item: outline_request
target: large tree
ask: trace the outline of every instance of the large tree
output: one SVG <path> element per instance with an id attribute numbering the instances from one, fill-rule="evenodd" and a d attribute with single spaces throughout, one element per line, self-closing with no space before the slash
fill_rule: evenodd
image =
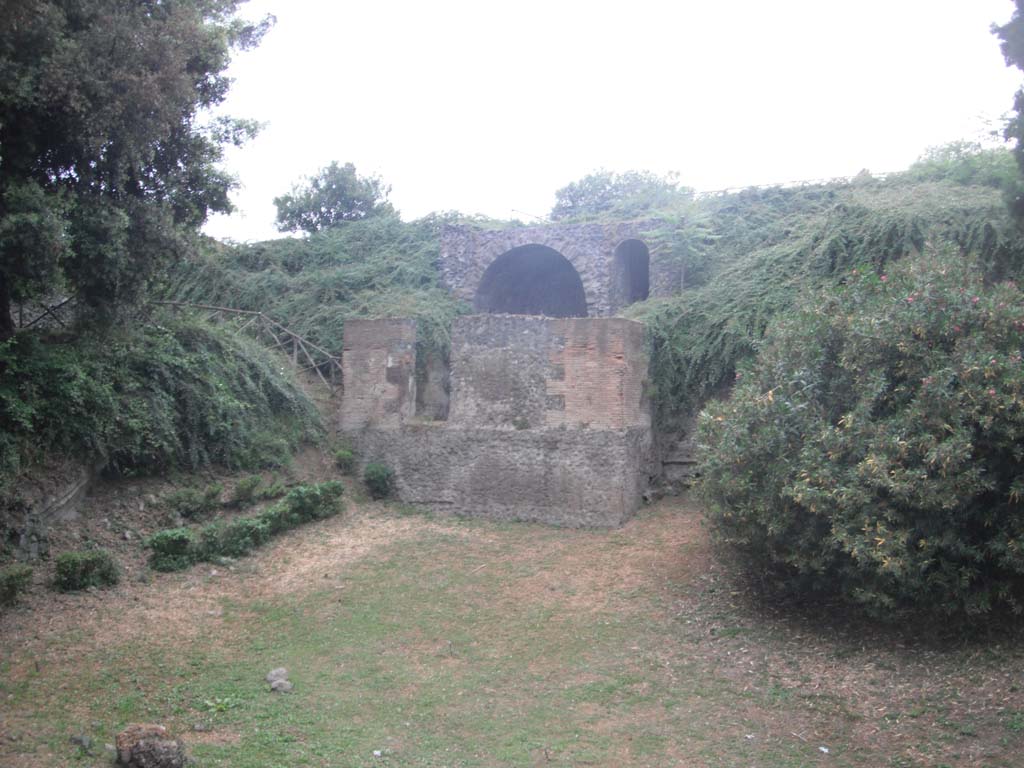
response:
<path id="1" fill-rule="evenodd" d="M 556 202 L 550 213 L 551 220 L 561 220 L 577 218 L 588 218 L 605 214 L 620 216 L 633 216 L 692 199 L 693 190 L 680 186 L 674 174 L 663 177 L 644 171 L 631 171 L 616 173 L 602 170 L 588 175 L 559 189 L 555 194 Z"/>
<path id="2" fill-rule="evenodd" d="M 993 26 L 993 32 L 1001 39 L 1001 49 L 1008 65 L 1024 69 L 1024 0 L 1015 0 L 1015 10 L 1009 22 L 1002 26 Z M 1006 139 L 1016 141 L 1014 154 L 1022 174 L 1024 174 L 1024 87 L 1017 91 L 1014 104 L 1015 114 L 1008 122 L 1004 134 Z M 1010 203 L 1013 214 L 1020 221 L 1024 221 L 1024 184 L 1017 183 L 1016 189 L 1010 191 Z"/>
<path id="3" fill-rule="evenodd" d="M 0 0 L 0 211 L 0 339 L 13 333 L 10 303 L 64 292 L 77 296 L 98 313 L 109 317 L 115 309 L 135 299 L 168 262 L 181 255 L 210 212 L 230 210 L 231 177 L 217 167 L 225 143 L 240 143 L 255 132 L 252 122 L 209 118 L 208 110 L 225 100 L 230 80 L 223 74 L 233 49 L 254 46 L 272 20 L 250 25 L 235 15 L 242 0 Z"/>
<path id="4" fill-rule="evenodd" d="M 282 232 L 302 230 L 310 234 L 336 225 L 380 215 L 393 214 L 395 210 L 387 200 L 390 189 L 377 176 L 365 177 L 359 176 L 354 165 L 348 162 L 343 167 L 335 161 L 301 184 L 295 185 L 290 193 L 273 199 L 277 210 L 277 228 Z"/>

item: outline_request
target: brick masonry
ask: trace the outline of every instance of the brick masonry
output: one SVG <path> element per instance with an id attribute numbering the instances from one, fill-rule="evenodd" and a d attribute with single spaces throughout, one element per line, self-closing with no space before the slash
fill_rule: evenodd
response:
<path id="1" fill-rule="evenodd" d="M 570 526 L 606 526 L 622 524 L 639 505 L 651 473 L 651 427 L 646 395 L 647 358 L 642 324 L 619 318 L 561 319 L 507 315 L 477 315 L 459 318 L 453 325 L 450 364 L 450 397 L 447 421 L 415 416 L 416 385 L 408 378 L 415 369 L 415 328 L 405 321 L 350 321 L 346 324 L 343 363 L 345 389 L 341 413 L 341 429 L 356 445 L 364 462 L 378 459 L 395 469 L 400 500 L 441 512 L 506 519 L 535 520 Z"/>

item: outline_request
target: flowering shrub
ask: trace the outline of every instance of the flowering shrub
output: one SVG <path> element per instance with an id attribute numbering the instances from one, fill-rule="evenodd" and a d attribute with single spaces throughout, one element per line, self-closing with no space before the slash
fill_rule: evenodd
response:
<path id="1" fill-rule="evenodd" d="M 892 617 L 908 610 L 956 614 L 985 614 L 997 608 L 1024 609 L 1024 302 L 1015 283 L 985 286 L 978 268 L 960 257 L 948 254 L 894 264 L 886 276 L 869 269 L 853 270 L 848 280 L 773 325 L 758 359 L 740 372 L 731 399 L 710 405 L 701 416 L 701 437 L 706 448 L 704 494 L 718 531 L 789 588 L 830 591 L 863 605 L 872 614 Z"/>

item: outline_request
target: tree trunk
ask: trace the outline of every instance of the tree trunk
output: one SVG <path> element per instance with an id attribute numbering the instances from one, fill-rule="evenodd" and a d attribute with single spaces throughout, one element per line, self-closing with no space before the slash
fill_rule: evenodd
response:
<path id="1" fill-rule="evenodd" d="M 11 297 L 8 283 L 4 277 L 0 275 L 0 341 L 10 338 L 14 333 L 16 329 L 11 313 Z"/>

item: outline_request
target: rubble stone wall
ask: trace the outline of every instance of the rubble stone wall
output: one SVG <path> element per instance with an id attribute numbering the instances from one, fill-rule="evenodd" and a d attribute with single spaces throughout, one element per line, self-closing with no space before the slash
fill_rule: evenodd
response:
<path id="1" fill-rule="evenodd" d="M 395 469 L 399 499 L 440 512 L 505 519 L 532 520 L 571 526 L 612 526 L 622 524 L 637 508 L 651 475 L 651 427 L 646 395 L 647 358 L 641 324 L 620 318 L 562 319 L 506 315 L 477 315 L 460 318 L 453 324 L 449 375 L 451 386 L 447 420 L 419 419 L 415 417 L 415 327 L 408 321 L 349 321 L 346 325 L 343 359 L 344 383 L 341 429 L 357 447 L 363 462 L 380 461 Z"/>
<path id="2" fill-rule="evenodd" d="M 514 248 L 529 245 L 542 245 L 553 249 L 566 258 L 580 275 L 585 291 L 588 317 L 609 317 L 623 309 L 623 300 L 617 296 L 614 256 L 616 247 L 627 239 L 640 239 L 650 248 L 650 296 L 666 296 L 682 287 L 682 276 L 667 255 L 661 254 L 653 247 L 650 233 L 657 227 L 656 223 L 641 221 L 613 223 L 594 222 L 544 225 L 491 230 L 465 226 L 447 226 L 442 231 L 440 268 L 443 284 L 455 295 L 472 305 L 486 269 L 499 257 Z"/>

